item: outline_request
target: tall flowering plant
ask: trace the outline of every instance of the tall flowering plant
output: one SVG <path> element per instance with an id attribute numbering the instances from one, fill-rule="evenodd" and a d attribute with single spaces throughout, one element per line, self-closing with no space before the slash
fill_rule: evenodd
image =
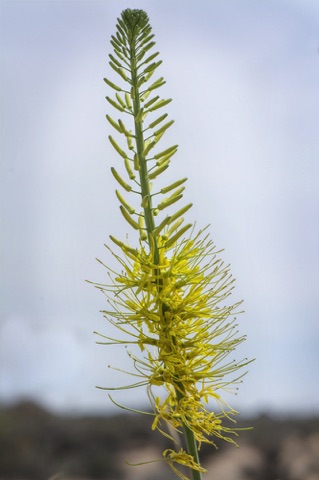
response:
<path id="1" fill-rule="evenodd" d="M 114 95 L 105 97 L 111 107 L 122 114 L 118 120 L 107 113 L 106 117 L 114 132 L 108 139 L 123 162 L 118 166 L 110 168 L 118 187 L 115 191 L 122 217 L 137 234 L 135 246 L 110 235 L 114 248 L 107 247 L 120 265 L 117 272 L 108 267 L 108 285 L 94 284 L 107 296 L 108 306 L 103 313 L 108 322 L 121 332 L 121 338 L 113 338 L 100 334 L 102 344 L 135 345 L 140 354 L 128 352 L 135 369 L 133 384 L 121 388 L 146 387 L 153 411 L 154 420 L 152 427 L 173 440 L 172 429 L 184 435 L 184 447 L 169 448 L 163 452 L 163 458 L 180 478 L 186 480 L 185 466 L 194 480 L 199 480 L 204 469 L 199 462 L 198 451 L 202 442 L 213 444 L 217 438 L 233 443 L 232 435 L 237 431 L 224 425 L 223 420 L 231 418 L 237 413 L 222 400 L 221 392 L 237 383 L 242 375 L 236 374 L 230 381 L 226 378 L 248 363 L 247 359 L 240 362 L 228 361 L 227 357 L 245 338 L 238 335 L 234 317 L 241 303 L 230 304 L 229 297 L 233 288 L 233 280 L 228 266 L 223 263 L 206 229 L 197 231 L 193 223 L 186 223 L 184 217 L 193 204 L 181 204 L 186 178 L 179 179 L 168 185 L 156 187 L 160 176 L 164 177 L 172 158 L 177 151 L 178 145 L 160 147 L 160 142 L 173 123 L 162 110 L 172 99 L 162 99 L 157 91 L 165 84 L 164 77 L 153 79 L 162 62 L 154 51 L 155 41 L 147 14 L 143 10 L 123 10 L 116 26 L 116 34 L 110 38 L 114 52 L 109 55 L 111 69 L 119 76 L 119 83 L 104 78 Z M 208 403 L 211 398 L 217 403 L 217 413 L 209 409 Z M 156 395 L 157 387 L 161 387 L 165 395 Z"/>

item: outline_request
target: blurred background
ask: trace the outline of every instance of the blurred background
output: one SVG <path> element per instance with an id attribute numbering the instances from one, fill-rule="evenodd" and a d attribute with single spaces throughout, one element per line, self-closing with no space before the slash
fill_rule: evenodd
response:
<path id="1" fill-rule="evenodd" d="M 316 0 L 199 0 L 127 1 L 98 0 L 0 0 L 1 83 L 1 208 L 0 399 L 8 430 L 15 433 L 14 418 L 23 426 L 22 412 L 41 417 L 39 429 L 63 415 L 74 417 L 119 414 L 105 392 L 95 389 L 95 385 L 114 387 L 130 383 L 130 378 L 108 368 L 108 364 L 130 370 L 129 358 L 120 347 L 95 346 L 94 329 L 109 335 L 110 328 L 98 310 L 105 308 L 105 300 L 85 279 L 103 283 L 107 275 L 95 257 L 112 266 L 113 261 L 104 246 L 110 233 L 124 240 L 127 228 L 119 213 L 110 169 L 118 160 L 106 137 L 111 133 L 104 115 L 111 110 L 104 97 L 110 93 L 102 78 L 111 74 L 108 60 L 117 17 L 124 8 L 143 8 L 148 12 L 163 63 L 159 70 L 168 82 L 162 90 L 163 98 L 174 98 L 166 110 L 176 122 L 167 135 L 167 146 L 177 142 L 180 148 L 166 176 L 168 183 L 186 175 L 189 179 L 184 199 L 195 204 L 187 218 L 200 228 L 210 224 L 210 232 L 226 263 L 230 263 L 236 282 L 234 301 L 244 299 L 245 313 L 238 318 L 240 331 L 248 337 L 237 353 L 237 358 L 256 358 L 236 395 L 225 399 L 245 417 L 291 425 L 299 419 L 305 427 L 291 431 L 289 446 L 278 438 L 282 465 L 302 443 L 306 452 L 318 449 L 318 436 L 306 443 L 319 412 L 318 340 L 319 198 L 318 126 L 319 120 L 319 6 Z M 145 389 L 115 394 L 115 400 L 139 408 L 149 405 Z M 259 424 L 264 432 L 279 432 L 278 424 Z M 50 473 L 24 474 L 26 478 L 43 478 L 59 471 L 58 467 Z M 310 476 L 288 477 L 303 480 L 318 480 L 318 472 Z M 281 478 L 278 470 L 266 478 Z M 107 478 L 121 478 L 119 472 Z"/>

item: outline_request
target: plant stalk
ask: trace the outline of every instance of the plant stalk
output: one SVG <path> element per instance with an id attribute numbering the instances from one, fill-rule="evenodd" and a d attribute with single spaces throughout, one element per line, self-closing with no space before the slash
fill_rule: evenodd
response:
<path id="1" fill-rule="evenodd" d="M 149 241 L 149 245 L 153 247 L 154 255 L 154 261 L 155 265 L 159 265 L 159 248 L 157 238 L 152 233 L 155 228 L 155 222 L 153 213 L 152 200 L 150 189 L 147 164 L 144 152 L 145 145 L 144 141 L 143 124 L 143 119 L 137 122 L 135 120 L 141 109 L 137 67 L 135 46 L 131 44 L 131 77 L 133 97 L 133 109 L 135 128 L 136 152 L 137 152 L 142 199 L 149 198 L 144 207 L 144 217 Z M 198 450 L 196 440 L 194 434 L 184 422 L 183 424 L 183 430 L 185 438 L 186 448 L 187 453 L 191 455 L 196 463 L 199 464 Z M 202 480 L 201 472 L 197 470 L 191 469 L 192 477 L 193 480 Z M 176 393 L 178 402 L 183 398 L 183 394 L 176 388 Z M 158 275 L 160 282 L 158 286 L 160 292 L 162 285 L 160 275 Z M 163 312 L 167 306 L 163 303 Z"/>

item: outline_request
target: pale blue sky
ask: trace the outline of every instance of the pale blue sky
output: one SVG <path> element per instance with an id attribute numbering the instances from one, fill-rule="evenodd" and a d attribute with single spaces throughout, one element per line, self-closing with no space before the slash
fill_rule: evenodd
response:
<path id="1" fill-rule="evenodd" d="M 112 52 L 109 40 L 115 29 L 116 19 L 124 8 L 143 8 L 148 12 L 163 63 L 161 73 L 167 81 L 163 94 L 174 100 L 167 110 L 175 122 L 168 139 L 180 146 L 167 178 L 189 177 L 185 198 L 195 204 L 187 219 L 201 227 L 209 223 L 212 237 L 237 278 L 235 299 L 243 298 L 246 313 L 238 318 L 241 332 L 249 337 L 236 356 L 257 357 L 236 398 L 229 398 L 230 403 L 246 413 L 270 410 L 281 412 L 318 413 L 319 309 L 317 273 L 319 269 L 319 158 L 318 137 L 319 115 L 319 5 L 313 1 L 247 0 L 191 1 L 179 0 L 31 1 L 1 0 L 1 10 L 1 222 L 2 226 L 1 261 L 2 276 L 0 318 L 1 399 L 7 401 L 23 396 L 31 396 L 56 409 L 110 409 L 109 400 L 94 385 L 118 385 L 130 381 L 107 369 L 108 364 L 128 366 L 125 354 L 118 349 L 95 346 L 92 331 L 108 329 L 98 311 L 104 307 L 104 298 L 83 280 L 103 281 L 105 273 L 93 258 L 110 259 L 103 246 L 110 233 L 123 239 L 127 228 L 119 215 L 110 168 L 118 160 L 107 140 L 110 129 L 104 117 L 111 110 L 103 98 L 110 93 L 102 78 L 110 74 L 107 55 Z M 134 405 L 147 403 L 146 393 L 141 390 L 128 393 Z M 115 397 L 125 402 L 125 394 Z"/>

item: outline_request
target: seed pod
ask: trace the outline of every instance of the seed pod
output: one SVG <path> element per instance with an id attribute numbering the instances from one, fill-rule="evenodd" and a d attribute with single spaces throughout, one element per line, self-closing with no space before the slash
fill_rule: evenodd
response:
<path id="1" fill-rule="evenodd" d="M 114 177 L 118 182 L 126 191 L 130 192 L 132 189 L 132 187 L 124 181 L 115 169 L 114 167 L 111 167 L 111 171 Z"/>
<path id="2" fill-rule="evenodd" d="M 184 178 L 175 182 L 168 186 L 161 189 L 160 192 L 160 193 L 165 194 L 184 183 L 187 179 L 187 177 Z"/>
<path id="3" fill-rule="evenodd" d="M 118 199 L 123 206 L 130 214 L 134 214 L 135 213 L 135 209 L 128 204 L 127 202 L 118 190 L 116 190 L 116 195 Z"/>
<path id="4" fill-rule="evenodd" d="M 106 78 L 104 78 L 104 82 L 112 88 L 118 91 L 122 91 L 122 89 L 118 86 Z"/>
<path id="5" fill-rule="evenodd" d="M 126 220 L 135 230 L 139 230 L 139 226 L 137 222 L 136 223 L 133 219 L 129 214 L 125 208 L 121 205 L 120 204 L 120 209 L 122 214 Z"/>
<path id="6" fill-rule="evenodd" d="M 187 230 L 193 226 L 192 224 L 188 224 L 183 227 L 172 237 L 168 239 L 165 245 L 166 248 L 168 248 L 174 244 Z"/>
<path id="7" fill-rule="evenodd" d="M 115 141 L 111 135 L 108 136 L 110 142 L 114 148 L 120 155 L 122 158 L 126 159 L 127 157 L 126 153 L 123 151 Z"/>

